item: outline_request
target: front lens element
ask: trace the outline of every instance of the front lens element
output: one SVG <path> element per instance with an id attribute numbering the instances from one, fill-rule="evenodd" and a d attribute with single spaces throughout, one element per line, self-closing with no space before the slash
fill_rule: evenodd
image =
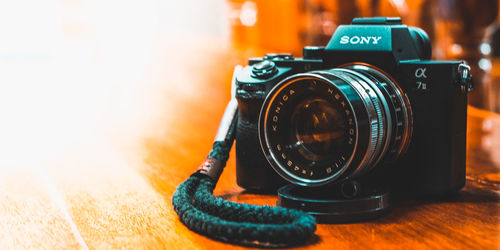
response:
<path id="1" fill-rule="evenodd" d="M 301 156 L 308 161 L 314 162 L 322 160 L 339 151 L 345 140 L 345 119 L 340 108 L 330 104 L 328 101 L 318 98 L 311 98 L 303 101 L 296 106 L 292 113 L 291 119 L 292 129 L 290 134 L 292 142 Z"/>
<path id="2" fill-rule="evenodd" d="M 311 74 L 303 74 L 286 80 L 272 91 L 264 103 L 259 122 L 259 132 L 261 144 L 269 161 L 277 172 L 286 179 L 297 184 L 314 185 L 336 178 L 346 170 L 352 158 L 358 135 L 353 107 L 343 91 L 354 97 L 354 90 L 342 90 L 331 83 L 328 79 Z M 342 85 L 341 79 L 336 79 L 338 85 Z"/>

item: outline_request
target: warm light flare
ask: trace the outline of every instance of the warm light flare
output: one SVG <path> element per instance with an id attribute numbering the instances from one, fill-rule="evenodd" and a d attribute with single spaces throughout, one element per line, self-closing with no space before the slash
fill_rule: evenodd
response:
<path id="1" fill-rule="evenodd" d="M 137 170 L 144 164 L 143 148 L 145 139 L 161 133 L 171 120 L 177 119 L 169 114 L 178 107 L 176 93 L 197 93 L 197 85 L 190 84 L 190 80 L 177 75 L 191 69 L 185 66 L 187 61 L 195 61 L 197 50 L 187 48 L 203 34 L 219 39 L 227 34 L 224 12 L 224 2 L 206 1 L 194 4 L 170 1 L 150 0 L 140 2 L 109 0 L 43 1 L 21 0 L 0 3 L 0 184 L 0 235 L 0 248 L 67 248 L 99 246 L 99 242 L 89 241 L 87 232 L 101 234 L 127 234 L 132 226 L 141 227 L 145 216 L 157 216 L 153 221 L 163 224 L 174 219 L 161 215 L 166 209 L 163 199 Z M 138 201 L 147 204 L 137 218 L 124 221 L 122 214 L 137 208 Z M 215 16 L 205 10 L 212 5 L 221 13 Z M 123 209 L 113 208 L 117 202 Z M 94 216 L 88 223 L 86 216 Z"/>
<path id="2" fill-rule="evenodd" d="M 151 80 L 158 69 L 172 62 L 162 62 L 157 53 L 162 42 L 181 41 L 186 26 L 198 31 L 204 27 L 195 27 L 201 23 L 192 16 L 184 16 L 181 11 L 172 11 L 172 1 L 160 1 L 154 0 L 138 2 L 108 1 L 71 1 L 67 2 L 23 0 L 12 2 L 0 8 L 0 97 L 0 150 L 2 154 L 0 165 L 20 164 L 27 158 L 43 161 L 53 160 L 61 156 L 62 152 L 73 147 L 99 145 L 106 143 L 131 143 L 140 139 L 139 131 L 146 133 L 154 118 L 162 115 L 156 105 L 166 104 L 161 93 L 152 90 L 154 85 L 164 85 L 163 89 L 176 88 L 158 79 Z M 199 8 L 190 4 L 176 4 L 177 9 Z M 188 83 L 181 87 L 189 87 Z"/>

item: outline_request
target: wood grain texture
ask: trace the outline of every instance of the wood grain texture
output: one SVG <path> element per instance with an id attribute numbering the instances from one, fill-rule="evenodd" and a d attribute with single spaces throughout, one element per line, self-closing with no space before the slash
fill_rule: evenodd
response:
<path id="1" fill-rule="evenodd" d="M 65 248 L 116 249 L 216 249 L 241 247 L 218 242 L 189 231 L 178 219 L 171 205 L 171 198 L 175 188 L 191 174 L 204 159 L 209 150 L 222 113 L 229 98 L 229 85 L 233 66 L 244 61 L 245 56 L 226 48 L 227 44 L 222 41 L 206 39 L 201 42 L 167 44 L 157 45 L 155 64 L 149 68 L 140 88 L 133 91 L 125 103 L 126 119 L 114 114 L 114 109 L 94 121 L 95 133 L 75 134 L 56 158 L 42 162 L 43 168 L 18 168 L 0 167 L 0 248 Z M 457 196 L 443 201 L 409 201 L 397 203 L 390 215 L 380 219 L 363 223 L 336 225 L 319 225 L 315 237 L 302 248 L 401 249 L 406 248 L 449 249 L 494 249 L 500 247 L 500 115 L 469 107 L 468 155 L 467 162 L 467 185 Z M 247 193 L 236 185 L 234 152 L 216 188 L 215 194 L 230 200 L 254 204 L 275 205 L 276 195 L 259 195 Z M 121 96 L 109 95 L 104 104 L 123 101 Z"/>

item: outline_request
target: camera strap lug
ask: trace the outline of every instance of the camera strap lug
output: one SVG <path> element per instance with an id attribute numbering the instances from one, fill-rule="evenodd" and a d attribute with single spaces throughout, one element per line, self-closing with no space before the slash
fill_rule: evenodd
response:
<path id="1" fill-rule="evenodd" d="M 470 66 L 464 63 L 460 63 L 458 67 L 459 79 L 459 83 L 462 93 L 468 93 L 472 91 L 473 89 L 473 82 L 472 77 L 470 72 L 471 70 Z"/>

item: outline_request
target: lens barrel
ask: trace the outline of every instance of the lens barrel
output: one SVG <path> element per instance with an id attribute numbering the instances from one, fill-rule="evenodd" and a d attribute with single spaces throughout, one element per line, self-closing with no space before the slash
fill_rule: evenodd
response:
<path id="1" fill-rule="evenodd" d="M 382 161 L 390 161 L 397 158 L 406 151 L 411 137 L 412 119 L 409 101 L 396 83 L 382 71 L 369 65 L 361 64 L 352 64 L 343 67 L 294 75 L 280 82 L 270 91 L 261 109 L 259 120 L 259 134 L 261 146 L 270 165 L 285 179 L 295 184 L 306 186 L 319 186 L 341 179 L 358 177 L 369 171 Z"/>

